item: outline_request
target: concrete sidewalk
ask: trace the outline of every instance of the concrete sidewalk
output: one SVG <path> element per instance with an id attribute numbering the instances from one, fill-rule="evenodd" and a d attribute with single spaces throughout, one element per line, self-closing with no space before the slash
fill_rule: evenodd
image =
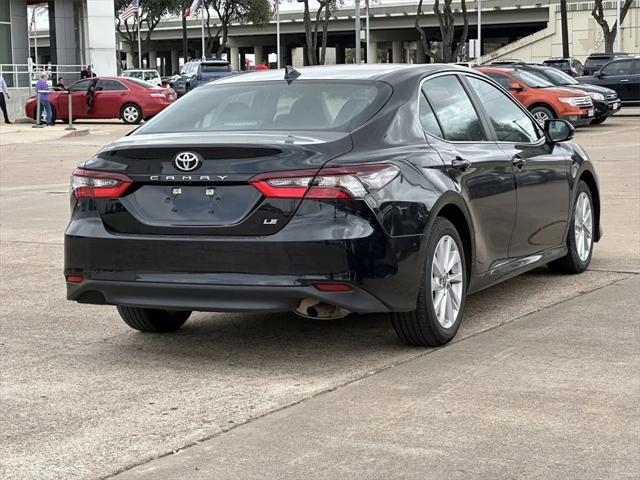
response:
<path id="1" fill-rule="evenodd" d="M 484 332 L 285 409 L 272 413 L 191 447 L 116 476 L 117 480 L 146 479 L 336 479 L 515 479 L 606 479 L 637 478 L 640 470 L 640 350 L 639 275 L 633 277 L 526 316 L 507 325 Z"/>

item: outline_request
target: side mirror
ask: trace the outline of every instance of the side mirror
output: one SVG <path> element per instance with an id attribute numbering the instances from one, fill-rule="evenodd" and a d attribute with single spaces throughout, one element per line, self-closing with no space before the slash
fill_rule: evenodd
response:
<path id="1" fill-rule="evenodd" d="M 517 82 L 513 82 L 509 84 L 509 90 L 512 91 L 519 92 L 524 90 L 524 87 L 518 83 Z"/>
<path id="2" fill-rule="evenodd" d="M 552 144 L 569 140 L 573 137 L 575 130 L 572 124 L 565 120 L 557 119 L 545 120 L 544 130 L 547 141 Z"/>
<path id="3" fill-rule="evenodd" d="M 202 74 L 200 73 L 199 72 L 196 76 L 196 77 L 198 80 L 202 80 Z"/>
<path id="4" fill-rule="evenodd" d="M 595 74 L 595 77 L 599 79 L 602 79 L 605 75 L 601 71 L 597 71 Z"/>

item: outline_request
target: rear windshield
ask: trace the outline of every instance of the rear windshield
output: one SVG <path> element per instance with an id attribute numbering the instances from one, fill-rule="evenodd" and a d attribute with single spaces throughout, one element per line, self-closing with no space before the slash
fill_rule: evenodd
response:
<path id="1" fill-rule="evenodd" d="M 128 81 L 137 85 L 141 87 L 149 89 L 156 88 L 154 85 L 152 85 L 145 81 L 141 80 L 137 78 L 130 77 L 126 79 L 128 80 Z"/>
<path id="2" fill-rule="evenodd" d="M 546 69 L 544 72 L 537 75 L 543 78 L 546 76 L 545 80 L 550 79 L 552 84 L 559 85 L 575 85 L 580 83 L 569 75 L 559 70 L 555 69 Z M 529 73 L 538 74 L 538 71 L 532 71 Z"/>
<path id="3" fill-rule="evenodd" d="M 391 88 L 388 84 L 380 82 L 336 81 L 298 81 L 288 84 L 284 81 L 254 82 L 213 85 L 194 90 L 135 132 L 143 134 L 182 132 L 255 131 L 264 130 L 323 130 L 333 130 L 344 131 L 360 125 L 374 114 L 390 96 Z"/>
<path id="4" fill-rule="evenodd" d="M 201 67 L 201 72 L 204 73 L 225 72 L 228 72 L 230 69 L 228 64 L 202 64 Z"/>
<path id="5" fill-rule="evenodd" d="M 532 88 L 544 88 L 553 86 L 553 84 L 548 81 L 541 78 L 533 74 L 523 71 L 517 70 L 509 73 L 519 80 L 524 83 L 528 86 Z"/>
<path id="6" fill-rule="evenodd" d="M 592 67 L 599 67 L 610 61 L 614 57 L 610 56 L 601 56 L 599 57 L 588 57 L 585 62 L 585 66 Z"/>
<path id="7" fill-rule="evenodd" d="M 568 67 L 569 65 L 568 61 L 562 60 L 547 60 L 542 63 L 545 65 L 551 66 L 560 69 Z"/>

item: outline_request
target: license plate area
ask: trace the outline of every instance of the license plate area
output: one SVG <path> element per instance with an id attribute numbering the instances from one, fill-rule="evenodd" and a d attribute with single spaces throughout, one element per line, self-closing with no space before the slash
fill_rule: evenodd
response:
<path id="1" fill-rule="evenodd" d="M 252 185 L 144 185 L 121 200 L 123 205 L 139 222 L 149 225 L 161 226 L 216 226 L 231 225 L 239 223 L 257 206 L 261 199 L 261 195 Z"/>

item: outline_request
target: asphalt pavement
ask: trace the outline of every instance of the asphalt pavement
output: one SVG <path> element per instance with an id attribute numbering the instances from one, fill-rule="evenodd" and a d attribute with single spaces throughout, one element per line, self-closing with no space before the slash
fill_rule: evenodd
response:
<path id="1" fill-rule="evenodd" d="M 599 173 L 602 192 L 604 238 L 596 247 L 591 270 L 579 276 L 562 276 L 540 269 L 470 297 L 462 329 L 454 343 L 441 349 L 415 349 L 400 345 L 385 315 L 352 316 L 332 322 L 311 321 L 288 314 L 253 315 L 199 313 L 179 332 L 169 335 L 146 335 L 127 329 L 113 308 L 67 303 L 62 272 L 62 235 L 68 219 L 68 177 L 74 166 L 131 128 L 120 124 L 82 124 L 82 136 L 66 137 L 62 126 L 37 130 L 26 126 L 0 127 L 0 392 L 3 414 L 0 421 L 1 475 L 5 479 L 116 478 L 571 478 L 632 478 L 640 469 L 639 370 L 640 292 L 640 116 L 619 116 L 597 127 L 578 130 L 576 139 L 590 154 Z"/>

